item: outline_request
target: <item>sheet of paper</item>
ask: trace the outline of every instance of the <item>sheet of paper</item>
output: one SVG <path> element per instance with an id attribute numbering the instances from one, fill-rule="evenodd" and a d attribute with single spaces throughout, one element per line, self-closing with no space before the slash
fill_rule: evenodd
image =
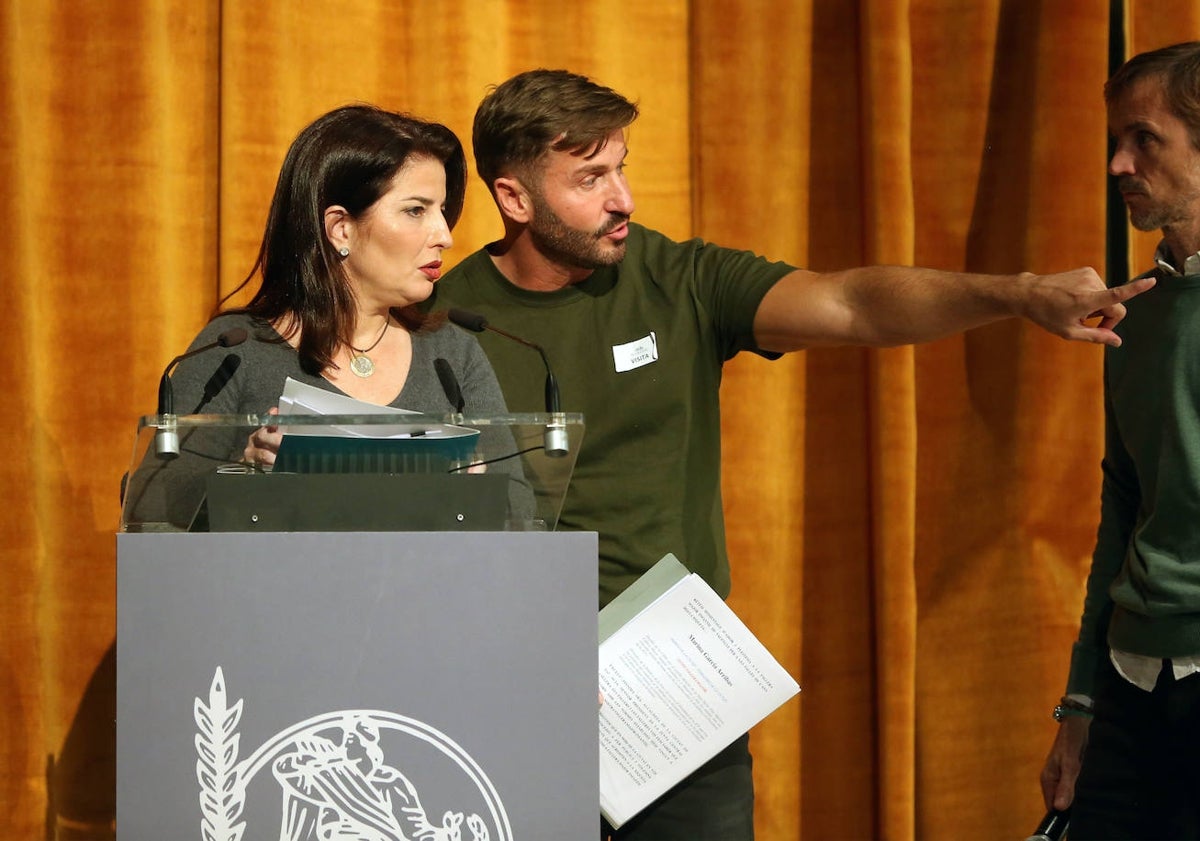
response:
<path id="1" fill-rule="evenodd" d="M 281 412 L 287 407 L 298 414 L 316 414 L 327 415 L 350 414 L 414 414 L 408 410 L 387 406 L 382 406 L 358 400 L 349 396 L 306 384 L 288 377 L 279 403 Z"/>
<path id="2" fill-rule="evenodd" d="M 406 415 L 421 414 L 410 410 L 374 404 L 299 382 L 289 377 L 278 403 L 280 412 L 284 414 L 325 415 Z M 375 438 L 404 438 L 420 436 L 456 437 L 478 434 L 477 430 L 437 423 L 398 423 L 393 424 L 349 425 L 320 426 L 316 425 L 292 426 L 286 429 L 286 434 L 293 435 Z"/>
<path id="3" fill-rule="evenodd" d="M 601 810 L 611 823 L 618 827 L 794 695 L 800 687 L 706 583 L 690 573 L 608 638 L 600 648 L 599 683 L 605 700 L 600 709 Z"/>

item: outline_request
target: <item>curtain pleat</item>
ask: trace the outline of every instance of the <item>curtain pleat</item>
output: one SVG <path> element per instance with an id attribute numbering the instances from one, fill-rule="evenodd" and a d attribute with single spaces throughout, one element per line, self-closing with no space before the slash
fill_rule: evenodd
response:
<path id="1" fill-rule="evenodd" d="M 1097 518 L 1101 424 L 1100 348 L 1065 343 L 1028 326 L 1010 321 L 919 350 L 918 401 L 925 419 L 918 473 L 918 505 L 929 514 L 920 518 L 918 545 L 919 634 L 917 791 L 940 791 L 951 810 L 918 798 L 917 837 L 941 837 L 968 830 L 971 814 L 1019 837 L 1043 811 L 1036 778 L 1055 731 L 1047 711 L 1062 690 Z M 1106 70 L 1106 5 L 1101 3 L 1001 3 L 994 6 L 978 104 L 957 130 L 979 150 L 965 238 L 961 239 L 967 269 L 997 272 L 1062 270 L 1078 264 L 1103 265 L 1105 121 L 1101 92 Z M 923 179 L 931 196 L 941 195 L 944 175 L 930 168 Z M 944 22 L 927 37 L 945 37 Z M 1003 815 L 987 803 L 1006 803 Z M 963 704 L 962 686 L 974 687 Z"/>
<path id="2" fill-rule="evenodd" d="M 4 77 L 0 89 L 4 177 L 1 192 L 10 230 L 0 256 L 7 297 L 0 318 L 3 371 L 0 425 L 4 430 L 2 592 L 0 596 L 0 636 L 5 640 L 0 686 L 5 701 L 0 728 L 0 807 L 11 838 L 41 838 L 48 754 L 58 754 L 79 717 L 79 702 L 114 638 L 114 537 L 121 475 L 131 455 L 135 416 L 153 404 L 156 381 L 169 354 L 177 352 L 209 304 L 216 255 L 215 8 L 201 3 L 147 4 L 5 2 L 0 33 Z M 111 765 L 112 725 L 102 720 L 83 726 L 89 756 Z M 78 814 L 104 809 L 104 793 L 81 792 L 62 806 Z M 112 780 L 102 767 L 84 767 L 85 780 Z"/>
<path id="3" fill-rule="evenodd" d="M 808 200 L 811 73 L 809 57 L 812 4 L 805 1 L 784 4 L 760 1 L 731 4 L 692 3 L 691 76 L 694 235 L 801 265 L 805 264 L 810 210 Z M 736 359 L 728 366 L 723 386 L 723 486 L 733 578 L 732 605 L 792 675 L 803 681 L 801 650 L 806 640 L 800 605 L 805 589 L 808 484 L 806 478 L 807 375 L 803 355 L 793 355 L 769 364 L 757 359 Z M 756 825 L 763 838 L 794 839 L 808 831 L 801 803 L 803 703 L 793 702 L 764 722 L 752 736 L 756 787 Z M 638 154 L 636 128 L 632 148 Z"/>
<path id="4" fill-rule="evenodd" d="M 870 435 L 869 465 L 875 669 L 876 749 L 879 827 L 881 838 L 912 839 L 915 809 L 913 780 L 916 636 L 916 599 L 914 573 L 917 432 L 913 347 L 869 351 L 867 388 Z M 865 233 L 863 263 L 912 265 L 915 227 L 911 147 L 915 128 L 912 115 L 912 59 L 909 3 L 892 0 L 866 0 L 861 6 L 860 31 L 862 78 L 861 98 Z"/>
<path id="5" fill-rule="evenodd" d="M 41 838 L 48 805 L 61 819 L 103 826 L 111 803 L 111 660 L 118 491 L 139 415 L 153 413 L 158 376 L 253 264 L 278 167 L 291 140 L 308 121 L 342 103 L 366 101 L 444 121 L 469 145 L 474 108 L 489 86 L 529 67 L 564 67 L 591 75 L 640 102 L 628 166 L 640 221 L 678 238 L 697 236 L 822 271 L 881 261 L 1000 273 L 1104 264 L 1106 3 L 1101 0 L 760 0 L 613 5 L 555 0 L 224 2 L 220 0 L 82 0 L 69 4 L 0 0 L 0 192 L 10 225 L 0 259 L 7 300 L 0 314 L 0 423 L 9 455 L 0 469 L 3 586 L 0 590 L 0 805 L 11 838 Z M 744 355 L 728 364 L 722 389 L 725 504 L 736 610 L 800 682 L 804 692 L 753 731 L 758 824 L 761 839 L 1025 837 L 1042 812 L 1036 777 L 1055 730 L 1047 712 L 1062 690 L 1098 513 L 1102 352 L 1006 321 L 914 349 L 816 349 L 770 362 Z M 1200 6 L 1190 0 L 1126 4 L 1130 52 L 1200 36 Z M 449 264 L 500 234 L 498 217 L 484 186 L 473 177 Z M 1132 237 L 1131 272 L 1146 268 L 1156 236 Z"/>

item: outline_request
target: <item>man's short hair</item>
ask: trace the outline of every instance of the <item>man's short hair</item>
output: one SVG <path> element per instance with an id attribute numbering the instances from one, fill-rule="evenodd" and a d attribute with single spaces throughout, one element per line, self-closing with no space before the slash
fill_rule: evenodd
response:
<path id="1" fill-rule="evenodd" d="M 1110 104 L 1127 93 L 1134 84 L 1145 78 L 1160 78 L 1167 108 L 1187 126 L 1194 145 L 1200 149 L 1200 41 L 1181 43 L 1136 55 L 1119 68 L 1107 82 L 1104 89 L 1105 102 Z"/>
<path id="2" fill-rule="evenodd" d="M 567 151 L 589 157 L 600 152 L 611 132 L 629 126 L 638 116 L 637 106 L 612 89 L 597 84 L 586 77 L 563 70 L 538 69 L 522 73 L 497 86 L 484 98 L 476 112 L 473 130 L 473 144 L 477 171 L 494 195 L 494 180 L 507 174 L 527 175 L 549 151 Z"/>

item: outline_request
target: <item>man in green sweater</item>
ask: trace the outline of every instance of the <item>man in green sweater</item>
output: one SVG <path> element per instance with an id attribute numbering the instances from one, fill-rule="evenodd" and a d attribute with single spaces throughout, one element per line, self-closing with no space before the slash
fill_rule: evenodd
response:
<path id="1" fill-rule="evenodd" d="M 439 308 L 458 307 L 480 313 L 494 326 L 543 346 L 561 385 L 562 409 L 585 415 L 586 433 L 560 519 L 560 528 L 597 531 L 600 545 L 600 602 L 603 606 L 669 551 L 725 596 L 730 584 L 720 492 L 720 422 L 718 397 L 722 364 L 743 349 L 768 357 L 816 345 L 851 344 L 882 346 L 925 341 L 1004 318 L 1022 316 L 1063 337 L 1116 345 L 1112 328 L 1125 314 L 1122 302 L 1152 285 L 1151 280 L 1108 291 L 1090 268 L 1053 275 L 983 276 L 890 266 L 820 274 L 696 240 L 680 243 L 630 221 L 635 205 L 624 174 L 627 128 L 637 116 L 636 106 L 614 91 L 567 71 L 538 70 L 517 75 L 488 94 L 476 113 L 473 141 L 477 168 L 499 207 L 505 228 L 504 238 L 474 253 L 441 280 L 431 301 Z M 753 837 L 753 793 L 745 736 L 616 833 L 613 838 L 735 841 Z M 542 379 L 528 349 L 487 332 L 480 336 L 512 412 L 543 411 Z M 1101 319 L 1094 327 L 1083 324 L 1094 313 Z"/>
<path id="2" fill-rule="evenodd" d="M 1109 127 L 1116 144 L 1109 168 L 1124 198 L 1134 228 L 1161 231 L 1163 238 L 1155 255 L 1155 288 L 1132 303 L 1118 331 L 1128 342 L 1121 353 L 1105 353 L 1106 436 L 1100 522 L 1078 640 L 1074 647 L 1066 695 L 1054 712 L 1060 729 L 1041 775 L 1047 807 L 1070 809 L 1070 839 L 1200 839 L 1200 654 L 1200 253 L 1200 41 L 1136 55 L 1115 73 L 1105 88 Z"/>

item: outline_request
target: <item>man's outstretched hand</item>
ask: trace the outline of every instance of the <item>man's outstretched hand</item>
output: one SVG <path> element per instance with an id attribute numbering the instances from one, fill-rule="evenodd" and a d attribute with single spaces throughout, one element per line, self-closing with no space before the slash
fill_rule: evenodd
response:
<path id="1" fill-rule="evenodd" d="M 1046 275 L 1025 275 L 1029 286 L 1022 315 L 1049 332 L 1067 339 L 1104 344 L 1115 347 L 1120 346 L 1122 339 L 1112 330 L 1127 314 L 1123 303 L 1155 286 L 1155 278 L 1142 278 L 1108 289 L 1095 271 L 1088 267 L 1065 272 Z M 1099 323 L 1091 325 L 1087 322 L 1100 318 Z"/>

